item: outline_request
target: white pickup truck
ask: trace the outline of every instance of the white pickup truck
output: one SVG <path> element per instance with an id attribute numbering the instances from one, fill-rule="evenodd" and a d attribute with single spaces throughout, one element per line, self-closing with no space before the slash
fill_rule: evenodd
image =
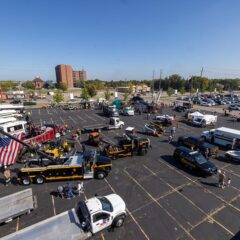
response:
<path id="1" fill-rule="evenodd" d="M 107 124 L 102 124 L 90 125 L 86 127 L 83 128 L 83 133 L 96 131 L 107 130 L 121 129 L 123 128 L 125 124 L 124 122 L 119 119 L 121 118 L 115 117 L 110 117 L 109 123 Z"/>
<path id="2" fill-rule="evenodd" d="M 120 227 L 123 225 L 126 215 L 126 206 L 123 200 L 119 195 L 115 194 L 111 194 L 103 197 L 96 196 L 85 201 L 81 201 L 76 208 L 62 213 L 50 218 L 18 231 L 4 237 L 1 239 L 8 240 L 17 240 L 21 239 L 28 240 L 56 239 L 61 240 L 84 240 L 90 238 L 94 234 L 104 229 L 112 227 Z"/>

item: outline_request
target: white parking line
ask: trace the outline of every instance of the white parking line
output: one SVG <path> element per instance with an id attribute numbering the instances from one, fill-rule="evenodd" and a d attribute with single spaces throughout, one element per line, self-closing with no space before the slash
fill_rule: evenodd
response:
<path id="1" fill-rule="evenodd" d="M 124 171 L 130 179 L 138 185 L 152 200 L 153 201 L 162 209 L 163 209 L 166 214 L 175 222 L 181 227 L 181 228 L 190 238 L 195 240 L 195 239 L 183 225 L 170 213 L 157 201 L 158 200 L 154 198 L 140 183 L 134 178 L 125 170 Z"/>
<path id="2" fill-rule="evenodd" d="M 81 121 L 86 122 L 86 120 L 81 117 L 78 115 L 77 114 L 77 119 L 78 117 Z"/>
<path id="3" fill-rule="evenodd" d="M 69 119 L 70 119 L 76 124 L 78 123 L 70 116 L 69 115 Z"/>
<path id="4" fill-rule="evenodd" d="M 151 240 L 150 239 L 143 229 L 142 228 L 141 226 L 137 221 L 130 211 L 126 208 L 127 212 L 132 219 L 138 227 L 144 236 L 147 240 Z M 109 182 L 108 182 L 106 178 L 104 179 L 105 181 L 108 185 L 112 191 L 112 192 L 116 193 L 116 192 Z"/>
<path id="5" fill-rule="evenodd" d="M 53 195 L 51 196 L 52 198 L 53 211 L 54 217 L 56 215 L 56 211 L 55 204 L 54 196 Z"/>
<path id="6" fill-rule="evenodd" d="M 95 122 L 97 122 L 97 120 L 91 117 L 87 114 L 85 116 Z"/>

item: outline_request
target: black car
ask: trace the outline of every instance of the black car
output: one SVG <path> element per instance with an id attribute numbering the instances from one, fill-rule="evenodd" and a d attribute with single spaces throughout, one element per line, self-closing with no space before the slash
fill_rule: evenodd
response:
<path id="1" fill-rule="evenodd" d="M 210 176 L 217 173 L 217 167 L 211 162 L 205 158 L 202 154 L 197 151 L 192 151 L 191 149 L 181 146 L 182 147 L 178 147 L 175 149 L 173 157 L 182 164 L 190 169 L 195 171 L 199 173 L 204 176 Z"/>
<path id="2" fill-rule="evenodd" d="M 188 109 L 186 107 L 182 106 L 176 106 L 175 109 L 175 111 L 180 112 L 184 112 Z"/>
<path id="3" fill-rule="evenodd" d="M 21 104 L 23 102 L 19 99 L 14 99 L 9 103 L 12 104 Z"/>

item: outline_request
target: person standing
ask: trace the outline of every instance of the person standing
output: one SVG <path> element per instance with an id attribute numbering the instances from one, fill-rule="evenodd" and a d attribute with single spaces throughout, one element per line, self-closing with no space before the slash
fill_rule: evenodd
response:
<path id="1" fill-rule="evenodd" d="M 66 189 L 66 195 L 67 199 L 70 199 L 74 197 L 73 193 L 72 184 L 68 183 L 67 182 Z"/>
<path id="2" fill-rule="evenodd" d="M 224 170 L 223 175 L 223 182 L 222 186 L 224 186 L 221 188 L 225 188 L 227 185 L 227 180 L 226 173 Z"/>
<path id="3" fill-rule="evenodd" d="M 231 178 L 229 177 L 228 176 L 227 183 L 227 187 L 230 187 L 231 182 Z"/>
<path id="4" fill-rule="evenodd" d="M 172 142 L 173 138 L 172 134 L 171 136 L 170 134 L 168 141 L 170 144 Z"/>
<path id="5" fill-rule="evenodd" d="M 221 188 L 223 188 L 223 182 L 224 178 L 223 174 L 221 170 L 218 170 L 219 175 L 218 182 L 218 186 Z"/>
<path id="6" fill-rule="evenodd" d="M 11 183 L 11 175 L 10 170 L 7 166 L 3 167 L 6 168 L 4 170 L 4 174 L 5 186 L 8 186 L 9 183 Z"/>

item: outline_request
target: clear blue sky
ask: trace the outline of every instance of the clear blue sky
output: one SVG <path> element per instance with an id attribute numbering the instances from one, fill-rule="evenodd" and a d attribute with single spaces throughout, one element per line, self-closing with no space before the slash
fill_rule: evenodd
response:
<path id="1" fill-rule="evenodd" d="M 41 76 L 44 80 L 51 79 L 55 80 L 55 66 L 61 63 L 70 64 L 77 70 L 83 67 L 88 71 L 90 79 L 97 78 L 106 80 L 131 79 L 151 79 L 154 68 L 158 77 L 161 68 L 163 72 L 163 77 L 175 73 L 187 77 L 200 74 L 201 67 L 204 67 L 204 75 L 210 77 L 240 77 L 240 0 L 234 0 L 109 0 L 0 0 L 0 79 L 5 80 L 9 79 L 20 80 L 32 79 L 36 76 Z"/>

